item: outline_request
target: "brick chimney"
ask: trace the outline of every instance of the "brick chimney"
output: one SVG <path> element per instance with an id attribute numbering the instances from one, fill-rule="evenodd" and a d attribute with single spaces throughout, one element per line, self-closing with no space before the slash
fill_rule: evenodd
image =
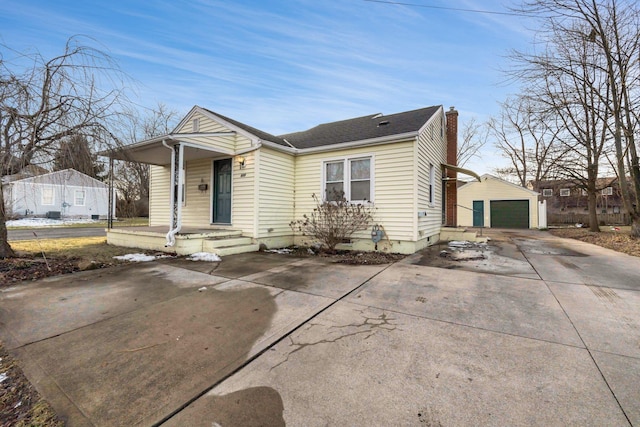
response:
<path id="1" fill-rule="evenodd" d="M 457 226 L 457 171 L 446 169 L 445 192 L 445 226 L 449 226 L 453 227 Z M 457 166 L 458 113 L 453 106 L 445 113 L 446 119 L 446 131 L 447 153 L 447 164 Z"/>

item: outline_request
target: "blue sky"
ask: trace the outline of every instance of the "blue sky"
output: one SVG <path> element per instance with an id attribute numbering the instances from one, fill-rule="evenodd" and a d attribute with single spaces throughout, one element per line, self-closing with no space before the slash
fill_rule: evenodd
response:
<path id="1" fill-rule="evenodd" d="M 482 122 L 498 110 L 498 102 L 517 89 L 506 84 L 502 70 L 510 66 L 506 56 L 511 48 L 526 49 L 532 39 L 532 21 L 524 17 L 470 12 L 437 8 L 444 7 L 505 12 L 508 4 L 494 1 L 440 0 L 410 0 L 406 2 L 435 8 L 373 2 L 362 0 L 300 0 L 220 1 L 216 0 L 154 1 L 3 0 L 0 4 L 0 41 L 16 51 L 37 50 L 46 57 L 60 54 L 69 36 L 81 34 L 91 37 L 100 48 L 107 51 L 133 80 L 134 100 L 139 105 L 152 108 L 160 102 L 183 114 L 194 105 L 202 106 L 273 134 L 304 130 L 317 124 L 380 112 L 387 114 L 433 105 L 455 106 L 460 113 L 461 124 L 473 117 Z M 492 146 L 483 149 L 483 158 L 467 165 L 480 173 L 490 172 L 499 162 Z"/>

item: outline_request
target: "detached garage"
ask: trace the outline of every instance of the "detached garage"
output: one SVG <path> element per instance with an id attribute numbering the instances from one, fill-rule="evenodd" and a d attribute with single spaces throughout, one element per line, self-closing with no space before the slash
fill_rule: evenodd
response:
<path id="1" fill-rule="evenodd" d="M 526 229 L 538 227 L 538 193 L 523 187 L 505 181 L 491 175 L 486 174 L 481 177 L 481 182 L 474 181 L 464 184 L 458 190 L 458 218 L 459 226 Z"/>

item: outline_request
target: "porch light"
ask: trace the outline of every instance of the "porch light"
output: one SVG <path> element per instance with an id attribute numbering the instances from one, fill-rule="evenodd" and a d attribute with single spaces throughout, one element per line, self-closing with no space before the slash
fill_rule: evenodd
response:
<path id="1" fill-rule="evenodd" d="M 243 156 L 238 156 L 237 159 L 240 169 L 244 169 L 245 168 L 245 164 L 246 160 Z"/>

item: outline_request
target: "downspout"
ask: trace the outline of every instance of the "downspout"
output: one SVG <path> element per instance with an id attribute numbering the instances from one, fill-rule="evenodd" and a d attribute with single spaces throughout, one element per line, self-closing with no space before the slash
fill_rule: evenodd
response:
<path id="1" fill-rule="evenodd" d="M 182 167 L 184 147 L 180 144 L 178 144 L 178 158 L 176 162 L 176 153 L 175 146 L 169 146 L 164 139 L 161 144 L 171 150 L 171 189 L 170 193 L 171 201 L 170 231 L 166 234 L 166 242 L 165 247 L 171 247 L 175 245 L 175 236 L 181 229 L 182 186 Z M 177 178 L 177 186 L 176 183 L 176 176 Z"/>

